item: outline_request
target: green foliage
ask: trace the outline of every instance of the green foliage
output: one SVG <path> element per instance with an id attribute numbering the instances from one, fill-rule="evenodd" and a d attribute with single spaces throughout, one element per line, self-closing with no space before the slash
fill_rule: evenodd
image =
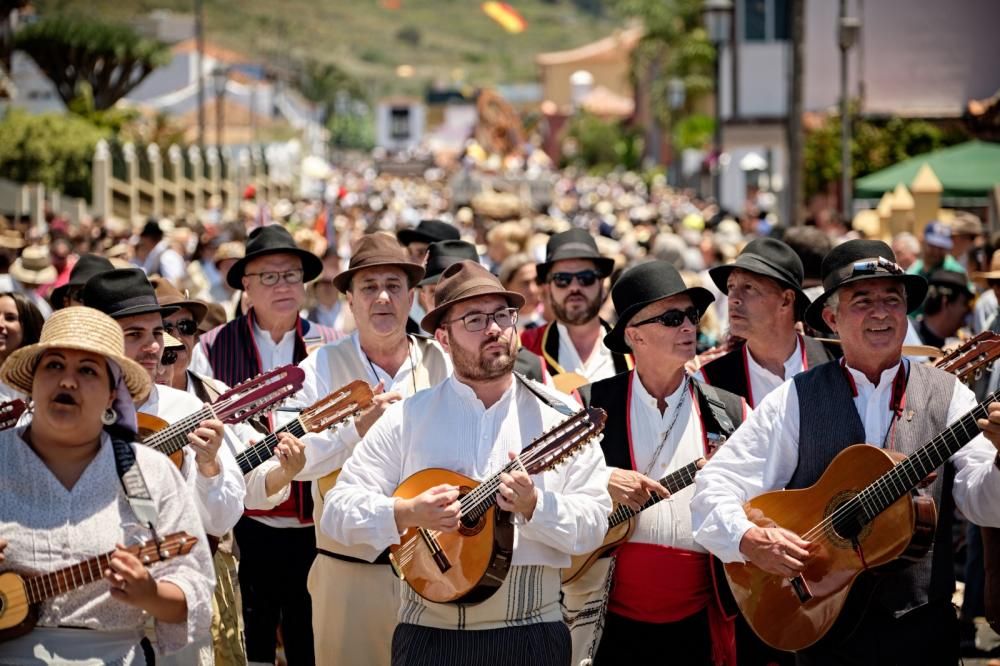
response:
<path id="1" fill-rule="evenodd" d="M 640 166 L 643 149 L 642 135 L 637 129 L 626 127 L 620 122 L 609 122 L 590 114 L 580 113 L 571 120 L 567 128 L 565 136 L 572 148 L 565 157 L 565 166 L 572 165 L 603 170 L 621 167 L 632 170 Z"/>
<path id="2" fill-rule="evenodd" d="M 94 109 L 106 110 L 133 89 L 157 67 L 170 62 L 170 51 L 164 43 L 142 37 L 128 26 L 108 23 L 103 20 L 65 14 L 54 14 L 18 30 L 15 37 L 15 46 L 29 54 L 52 82 L 61 98 L 68 106 L 81 92 L 81 84 L 88 83 L 92 92 Z"/>
<path id="3" fill-rule="evenodd" d="M 894 117 L 886 119 L 856 119 L 852 128 L 851 159 L 854 180 L 873 173 L 916 155 L 936 150 L 968 140 L 968 136 L 959 129 L 945 129 L 928 121 Z M 841 175 L 841 124 L 839 115 L 831 115 L 823 126 L 806 133 L 804 149 L 804 182 L 806 198 L 826 191 L 829 185 L 839 183 Z"/>
<path id="4" fill-rule="evenodd" d="M 422 35 L 419 29 L 408 24 L 396 32 L 396 39 L 413 47 L 420 46 Z"/>
<path id="5" fill-rule="evenodd" d="M 374 128 L 370 115 L 340 114 L 334 114 L 327 120 L 327 126 L 331 134 L 331 144 L 339 149 L 354 150 L 371 150 L 374 146 Z"/>
<path id="6" fill-rule="evenodd" d="M 675 146 L 677 150 L 692 149 L 700 149 L 709 144 L 713 137 L 715 126 L 715 119 L 704 114 L 692 114 L 677 121 L 675 125 Z"/>
<path id="7" fill-rule="evenodd" d="M 91 160 L 97 141 L 110 136 L 110 131 L 71 114 L 64 115 L 54 114 L 30 115 L 22 111 L 11 110 L 0 121 L 0 176 L 19 182 L 38 182 L 71 196 L 91 198 Z"/>

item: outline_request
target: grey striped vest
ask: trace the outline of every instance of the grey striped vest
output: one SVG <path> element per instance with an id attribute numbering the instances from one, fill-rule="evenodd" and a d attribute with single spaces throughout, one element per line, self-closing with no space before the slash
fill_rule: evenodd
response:
<path id="1" fill-rule="evenodd" d="M 798 465 L 786 488 L 799 489 L 814 485 L 838 452 L 851 445 L 865 442 L 865 430 L 854 404 L 851 388 L 839 362 L 821 365 L 794 377 L 799 402 L 800 424 Z M 949 600 L 954 589 L 953 557 L 950 536 L 953 507 L 951 490 L 954 469 L 947 463 L 933 484 L 917 492 L 934 497 L 938 511 L 938 524 L 933 547 L 922 559 L 906 566 L 894 563 L 860 576 L 845 611 L 860 612 L 868 594 L 873 593 L 872 601 L 898 617 L 925 603 Z M 904 412 L 897 422 L 894 449 L 909 455 L 947 427 L 947 413 L 954 387 L 955 377 L 940 370 L 911 362 L 906 390 Z M 869 442 L 880 447 L 882 442 Z"/>

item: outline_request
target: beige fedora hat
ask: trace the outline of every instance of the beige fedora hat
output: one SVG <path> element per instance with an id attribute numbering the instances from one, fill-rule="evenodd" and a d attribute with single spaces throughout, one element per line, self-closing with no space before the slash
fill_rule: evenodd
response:
<path id="1" fill-rule="evenodd" d="M 40 285 L 55 281 L 58 275 L 56 268 L 52 264 L 48 246 L 38 245 L 32 245 L 25 248 L 9 269 L 10 275 L 23 284 Z"/>

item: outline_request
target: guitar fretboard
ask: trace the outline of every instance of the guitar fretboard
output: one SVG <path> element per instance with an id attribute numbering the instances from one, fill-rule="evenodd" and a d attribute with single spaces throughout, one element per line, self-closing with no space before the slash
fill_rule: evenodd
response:
<path id="1" fill-rule="evenodd" d="M 666 476 L 659 482 L 672 494 L 678 492 L 693 483 L 698 469 L 698 461 L 694 461 Z M 655 493 L 651 493 L 651 498 L 636 511 L 625 505 L 620 505 L 609 517 L 609 527 L 614 527 L 626 521 L 632 517 L 662 501 L 664 498 Z"/>
<path id="2" fill-rule="evenodd" d="M 273 456 L 273 449 L 279 443 L 278 434 L 288 432 L 297 437 L 303 437 L 307 432 L 299 418 L 296 418 L 269 434 L 265 438 L 236 456 L 236 460 L 243 474 L 248 473 Z"/>
<path id="3" fill-rule="evenodd" d="M 214 418 L 212 411 L 207 408 L 202 408 L 201 410 L 144 438 L 142 444 L 155 449 L 166 455 L 170 455 L 175 452 L 180 450 L 189 443 L 187 435 L 195 430 L 202 421 Z"/>
<path id="4" fill-rule="evenodd" d="M 50 573 L 33 576 L 25 579 L 29 604 L 39 603 L 49 598 L 63 594 L 88 584 L 101 580 L 104 576 L 104 571 L 110 567 L 112 553 L 106 553 L 77 564 L 66 567 Z"/>

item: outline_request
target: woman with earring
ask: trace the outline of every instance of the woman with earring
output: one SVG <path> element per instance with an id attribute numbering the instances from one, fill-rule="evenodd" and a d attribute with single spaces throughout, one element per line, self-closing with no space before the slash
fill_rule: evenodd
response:
<path id="1" fill-rule="evenodd" d="M 0 368 L 0 380 L 31 396 L 33 413 L 30 423 L 0 433 L 0 544 L 4 544 L 0 569 L 29 576 L 58 570 L 113 551 L 102 578 L 40 602 L 37 626 L 27 634 L 0 643 L 0 663 L 8 665 L 51 663 L 78 665 L 95 663 L 146 664 L 148 652 L 171 653 L 204 636 L 209 624 L 214 578 L 210 555 L 194 501 L 176 467 L 165 456 L 135 443 L 136 423 L 134 401 L 143 399 L 152 385 L 144 368 L 125 356 L 123 332 L 115 320 L 91 308 L 75 307 L 57 311 L 43 327 L 39 343 L 16 350 Z M 190 553 L 147 565 L 125 547 L 182 531 L 198 539 Z M 118 468 L 139 471 L 147 506 L 133 498 L 143 494 L 131 486 L 128 496 L 123 488 L 130 472 L 119 473 Z M 155 634 L 146 646 L 141 645 L 147 618 L 154 619 Z"/>
<path id="2" fill-rule="evenodd" d="M 0 293 L 0 364 L 13 352 L 20 347 L 33 344 L 38 341 L 44 321 L 42 314 L 36 305 L 23 294 L 15 292 Z M 0 383 L 0 402 L 17 398 L 24 398 L 23 394 L 4 383 Z"/>

